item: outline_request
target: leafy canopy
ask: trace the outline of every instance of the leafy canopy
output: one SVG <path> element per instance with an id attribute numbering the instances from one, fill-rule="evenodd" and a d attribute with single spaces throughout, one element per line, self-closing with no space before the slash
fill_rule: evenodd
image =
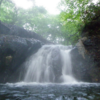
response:
<path id="1" fill-rule="evenodd" d="M 90 3 L 93 1 L 89 0 L 61 0 L 60 7 L 61 13 L 58 15 L 52 15 L 48 14 L 48 13 L 44 7 L 39 7 L 35 5 L 32 8 L 28 9 L 23 9 L 19 7 L 15 7 L 17 6 L 11 1 L 13 0 L 0 0 L 0 20 L 5 23 L 12 24 L 25 28 L 25 29 L 33 31 L 43 36 L 43 37 L 56 43 L 69 44 L 76 43 L 79 38 L 80 38 L 80 34 L 86 24 L 97 18 L 97 16 L 100 18 L 97 13 L 99 13 L 100 11 L 100 5 L 98 2 L 98 6 L 94 4 Z M 33 0 L 32 0 L 33 2 L 35 1 Z"/>

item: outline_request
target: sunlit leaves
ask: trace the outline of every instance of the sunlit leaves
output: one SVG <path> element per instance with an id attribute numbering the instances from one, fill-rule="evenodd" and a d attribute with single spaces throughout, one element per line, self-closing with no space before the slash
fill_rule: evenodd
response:
<path id="1" fill-rule="evenodd" d="M 10 1 L 5 2 L 7 1 L 5 0 L 2 3 L 2 5 L 0 9 L 0 20 L 5 23 L 13 24 L 18 26 L 23 27 L 28 30 L 30 30 L 42 35 L 43 36 L 48 39 L 52 41 L 58 42 L 56 41 L 63 41 L 59 38 L 62 38 L 61 33 L 62 33 L 61 30 L 62 25 L 58 15 L 49 15 L 45 9 L 46 8 L 40 7 L 39 7 L 35 5 L 32 8 L 28 9 L 23 9 L 15 6 L 15 4 L 9 0 Z"/>
<path id="2" fill-rule="evenodd" d="M 69 40 L 72 44 L 72 42 L 76 43 L 74 42 L 79 39 L 80 35 L 78 34 L 81 33 L 82 29 L 84 25 L 85 24 L 83 20 L 84 20 L 83 15 L 84 17 L 84 12 L 88 9 L 89 5 L 92 1 L 93 0 L 62 0 L 60 5 L 62 12 L 61 11 L 60 17 L 62 22 L 63 28 L 62 27 L 63 32 L 64 33 L 62 33 L 65 39 L 65 40 Z M 63 6 L 63 10 L 62 8 Z"/>
<path id="3" fill-rule="evenodd" d="M 3 1 L 0 7 L 0 20 L 6 23 L 14 24 L 18 26 L 23 27 L 28 30 L 30 30 L 42 35 L 43 36 L 48 39 L 55 42 L 60 42 L 64 44 L 66 44 L 75 43 L 79 37 L 80 36 L 79 33 L 81 32 L 82 28 L 84 25 L 84 21 L 86 21 L 85 19 L 87 15 L 87 19 L 88 20 L 90 17 L 89 13 L 88 15 L 83 14 L 85 13 L 83 12 L 88 10 L 88 5 L 90 2 L 90 0 L 62 0 L 61 5 L 60 3 L 61 10 L 61 14 L 59 15 L 49 15 L 44 7 L 39 7 L 35 5 L 32 8 L 28 9 L 24 9 L 16 7 L 14 3 L 9 0 L 3 0 Z M 95 7 L 94 9 L 96 9 Z"/>
<path id="4" fill-rule="evenodd" d="M 13 8 L 14 8 L 14 4 L 9 0 L 3 0 L 1 5 L 0 8 L 0 19 L 3 23 L 4 22 L 8 23 L 12 21 L 13 16 L 12 15 L 14 11 Z"/>

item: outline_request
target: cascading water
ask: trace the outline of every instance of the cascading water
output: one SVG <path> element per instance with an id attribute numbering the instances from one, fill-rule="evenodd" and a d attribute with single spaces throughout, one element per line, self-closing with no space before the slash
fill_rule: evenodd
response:
<path id="1" fill-rule="evenodd" d="M 71 49 L 70 47 L 66 47 L 61 45 L 45 45 L 41 48 L 40 48 L 38 52 L 30 57 L 26 64 L 26 73 L 24 81 L 29 82 L 48 82 L 46 83 L 53 82 L 74 82 L 76 81 L 73 76 L 72 71 L 71 63 L 70 54 Z"/>
<path id="2" fill-rule="evenodd" d="M 30 57 L 26 63 L 26 73 L 25 77 L 24 82 L 12 83 L 0 84 L 0 100 L 100 100 L 100 83 L 92 83 L 76 82 L 76 81 L 73 76 L 70 57 L 70 52 L 72 49 L 72 48 L 56 45 L 44 45 L 38 52 Z M 56 82 L 60 82 L 60 84 L 58 83 Z M 21 72 L 22 74 L 24 73 L 22 72 Z M 62 85 L 61 83 L 62 81 Z M 64 81 L 64 85 L 63 83 Z"/>

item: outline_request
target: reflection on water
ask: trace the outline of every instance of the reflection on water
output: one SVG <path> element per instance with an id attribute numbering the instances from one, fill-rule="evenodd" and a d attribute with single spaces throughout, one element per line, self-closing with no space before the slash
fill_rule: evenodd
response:
<path id="1" fill-rule="evenodd" d="M 79 84 L 81 83 L 67 84 L 52 84 L 48 83 L 50 84 L 42 83 L 44 84 L 40 83 L 42 84 L 34 83 L 25 83 L 21 82 L 23 83 L 18 83 L 12 84 L 14 83 L 1 84 L 0 87 L 0 100 L 100 100 L 100 84 L 92 83 L 94 84 L 85 83 L 83 83 Z"/>

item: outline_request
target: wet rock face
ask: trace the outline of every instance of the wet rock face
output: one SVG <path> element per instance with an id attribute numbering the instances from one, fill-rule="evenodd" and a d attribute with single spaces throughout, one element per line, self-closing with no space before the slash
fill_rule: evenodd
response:
<path id="1" fill-rule="evenodd" d="M 90 57 L 90 58 L 94 58 L 93 59 L 94 64 L 92 65 L 90 66 L 92 66 L 90 70 L 89 71 L 90 76 L 92 77 L 92 81 L 95 82 L 100 82 L 100 36 L 98 35 L 94 36 L 89 37 L 86 41 L 84 41 L 85 48 L 87 49 L 87 50 Z"/>
<path id="2" fill-rule="evenodd" d="M 81 54 L 80 55 L 77 47 L 75 48 L 71 51 L 72 68 L 73 68 L 73 75 L 78 81 L 91 82 L 92 82 L 92 78 L 89 73 L 90 67 L 93 63 L 92 64 L 92 59 L 89 58 L 89 56 L 85 56 L 85 59 L 83 58 Z"/>
<path id="3" fill-rule="evenodd" d="M 37 52 L 38 49 L 41 48 L 42 45 L 45 44 L 49 43 L 50 45 L 50 42 L 46 40 L 42 37 L 33 32 L 29 32 L 26 30 L 22 28 L 16 26 L 10 25 L 4 25 L 4 24 L 0 22 L 0 83 L 3 82 L 3 83 L 8 82 L 13 82 L 18 81 L 18 77 L 20 73 L 21 72 L 17 69 L 21 69 L 21 66 L 30 55 L 36 52 Z M 22 68 L 23 72 L 25 71 Z"/>
<path id="4" fill-rule="evenodd" d="M 62 64 L 62 59 L 61 58 L 60 49 L 58 48 L 54 48 L 53 53 L 52 51 L 52 56 L 51 63 L 52 61 L 51 70 L 52 68 L 55 74 L 55 82 L 59 82 L 60 81 L 59 78 L 62 74 L 62 66 L 61 68 Z"/>
<path id="5" fill-rule="evenodd" d="M 37 40 L 31 38 L 31 39 L 26 38 L 22 38 L 15 36 L 7 35 L 4 35 L 0 36 L 0 75 L 1 73 L 0 78 L 1 83 L 2 81 L 5 82 L 6 80 L 7 79 L 8 79 L 10 75 L 15 75 L 12 73 L 15 73 L 15 69 L 16 71 L 26 59 L 28 57 L 33 53 L 35 53 L 41 46 L 41 42 Z"/>
<path id="6" fill-rule="evenodd" d="M 88 37 L 87 40 L 86 39 L 83 43 L 87 52 L 85 55 L 85 60 L 82 56 L 82 55 L 79 54 L 77 47 L 72 50 L 71 53 L 71 57 L 73 69 L 73 72 L 76 79 L 80 81 L 91 82 L 100 82 L 100 36 L 91 36 L 93 37 Z"/>

